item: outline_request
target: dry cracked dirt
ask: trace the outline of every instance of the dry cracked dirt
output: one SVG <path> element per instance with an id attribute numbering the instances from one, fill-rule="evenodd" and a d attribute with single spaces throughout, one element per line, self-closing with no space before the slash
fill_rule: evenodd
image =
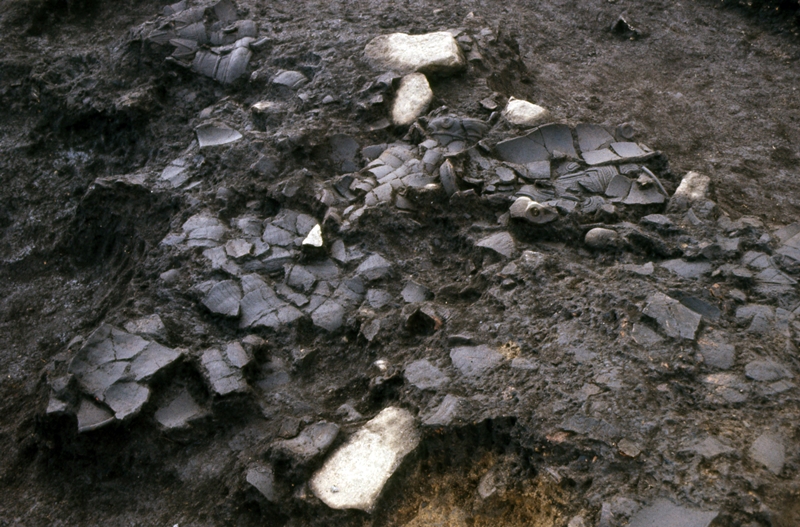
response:
<path id="1" fill-rule="evenodd" d="M 792 527 L 800 524 L 800 91 L 800 7 L 796 1 L 553 0 L 549 1 L 303 1 L 209 0 L 105 2 L 94 0 L 3 0 L 0 6 L 0 449 L 0 526 L 145 525 L 667 527 Z"/>

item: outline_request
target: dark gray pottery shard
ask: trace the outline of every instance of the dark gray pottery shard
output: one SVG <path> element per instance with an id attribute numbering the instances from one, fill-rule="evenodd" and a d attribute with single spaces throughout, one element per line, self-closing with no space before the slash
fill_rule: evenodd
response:
<path id="1" fill-rule="evenodd" d="M 661 499 L 650 506 L 643 509 L 636 514 L 631 520 L 629 527 L 708 527 L 717 516 L 719 512 L 713 511 L 706 511 L 682 507 L 674 504 L 669 501 Z"/>
<path id="2" fill-rule="evenodd" d="M 603 127 L 598 125 L 581 123 L 576 126 L 575 130 L 578 140 L 579 147 L 582 152 L 586 152 L 600 149 L 608 147 L 614 141 L 614 137 Z"/>

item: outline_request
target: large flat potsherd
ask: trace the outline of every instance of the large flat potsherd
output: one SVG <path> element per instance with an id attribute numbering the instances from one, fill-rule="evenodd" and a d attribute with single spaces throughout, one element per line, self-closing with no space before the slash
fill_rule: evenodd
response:
<path id="1" fill-rule="evenodd" d="M 328 459 L 320 470 L 315 473 L 310 482 L 310 487 L 315 496 L 333 509 L 357 509 L 370 512 L 374 509 L 383 488 L 388 480 L 401 464 L 404 458 L 418 446 L 420 439 L 417 423 L 411 413 L 406 410 L 389 406 L 368 422 Z"/>
<path id="2" fill-rule="evenodd" d="M 694 340 L 698 328 L 702 319 L 701 315 L 682 305 L 679 301 L 659 292 L 649 296 L 643 313 L 655 319 L 669 337 Z"/>
<path id="3" fill-rule="evenodd" d="M 758 463 L 762 464 L 771 472 L 776 475 L 780 474 L 784 466 L 786 455 L 784 445 L 780 439 L 768 433 L 763 433 L 752 445 L 750 451 L 750 456 Z"/>
<path id="4" fill-rule="evenodd" d="M 378 36 L 368 43 L 365 49 L 366 56 L 375 66 L 388 70 L 394 70 L 401 74 L 414 72 L 447 74 L 461 70 L 465 67 L 466 61 L 456 40 L 449 32 L 436 32 L 420 35 L 409 35 L 400 33 Z"/>
<path id="5" fill-rule="evenodd" d="M 641 510 L 631 519 L 629 527 L 708 527 L 713 520 L 717 517 L 718 512 L 686 508 L 674 504 L 669 501 L 661 499 L 657 501 L 652 505 Z"/>
<path id="6" fill-rule="evenodd" d="M 503 355 L 488 346 L 484 345 L 478 346 L 465 346 L 455 348 L 449 353 L 454 366 L 458 369 L 461 374 L 468 377 L 476 377 L 492 370 L 503 362 Z"/>

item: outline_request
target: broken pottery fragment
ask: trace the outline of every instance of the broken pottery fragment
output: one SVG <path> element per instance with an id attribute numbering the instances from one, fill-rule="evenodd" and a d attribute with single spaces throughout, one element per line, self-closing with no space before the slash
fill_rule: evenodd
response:
<path id="1" fill-rule="evenodd" d="M 692 509 L 676 505 L 669 501 L 662 499 L 655 502 L 651 505 L 643 509 L 633 516 L 628 527 L 708 527 L 714 519 L 718 516 L 718 512 L 714 511 L 705 511 L 697 509 Z"/>
<path id="2" fill-rule="evenodd" d="M 581 123 L 577 125 L 575 129 L 580 150 L 584 153 L 608 147 L 614 141 L 614 137 L 603 127 L 598 125 Z"/>
<path id="3" fill-rule="evenodd" d="M 477 377 L 492 370 L 501 364 L 504 359 L 503 355 L 486 345 L 478 346 L 466 346 L 454 348 L 450 353 L 450 357 L 454 365 L 462 375 L 469 377 Z"/>
<path id="4" fill-rule="evenodd" d="M 412 123 L 425 112 L 433 99 L 433 93 L 425 75 L 421 73 L 414 73 L 404 76 L 396 93 L 391 113 L 394 124 L 400 126 L 406 126 Z"/>
<path id="5" fill-rule="evenodd" d="M 196 214 L 188 219 L 182 226 L 183 231 L 187 234 L 187 240 L 186 245 L 189 247 L 215 247 L 219 245 L 224 237 L 227 230 L 221 222 L 216 218 L 203 214 Z"/>
<path id="6" fill-rule="evenodd" d="M 250 254 L 253 248 L 253 244 L 243 239 L 235 239 L 226 243 L 225 248 L 226 254 L 232 258 L 237 259 L 242 258 Z"/>
<path id="7" fill-rule="evenodd" d="M 305 75 L 297 71 L 281 71 L 272 79 L 272 83 L 277 85 L 286 87 L 292 89 L 296 89 L 302 87 L 308 80 Z"/>
<path id="8" fill-rule="evenodd" d="M 745 373 L 746 377 L 759 382 L 768 382 L 777 381 L 786 378 L 792 379 L 793 376 L 786 367 L 771 360 L 756 360 L 748 363 L 745 367 Z"/>
<path id="9" fill-rule="evenodd" d="M 153 339 L 165 339 L 167 335 L 165 326 L 159 315 L 155 314 L 128 322 L 124 325 L 125 330 L 130 333 Z"/>
<path id="10" fill-rule="evenodd" d="M 245 479 L 252 486 L 265 498 L 271 502 L 277 502 L 278 496 L 275 487 L 275 479 L 273 469 L 268 466 L 257 465 L 248 469 Z"/>
<path id="11" fill-rule="evenodd" d="M 405 302 L 410 303 L 418 303 L 423 302 L 431 297 L 431 293 L 429 289 L 424 286 L 413 281 L 408 281 L 401 293 L 401 295 Z"/>
<path id="12" fill-rule="evenodd" d="M 150 392 L 148 388 L 135 382 L 116 382 L 105 391 L 103 398 L 104 402 L 115 412 L 115 418 L 121 420 L 136 414 L 148 400 Z"/>
<path id="13" fill-rule="evenodd" d="M 435 408 L 425 415 L 422 419 L 425 426 L 430 426 L 434 427 L 443 426 L 447 426 L 451 424 L 457 419 L 462 407 L 463 402 L 461 398 L 448 393 L 440 404 Z"/>
<path id="14" fill-rule="evenodd" d="M 659 265 L 684 278 L 691 279 L 696 279 L 710 273 L 713 268 L 712 264 L 705 262 L 690 262 L 680 259 L 666 260 Z"/>
<path id="15" fill-rule="evenodd" d="M 466 64 L 462 51 L 451 33 L 443 31 L 419 35 L 410 35 L 399 33 L 378 36 L 369 42 L 365 48 L 365 53 L 368 59 L 379 68 L 386 70 L 392 70 L 402 74 L 414 72 L 445 74 L 453 73 L 464 68 Z"/>
<path id="16" fill-rule="evenodd" d="M 447 147 L 447 151 L 454 154 L 463 151 L 470 145 L 479 141 L 489 131 L 489 126 L 484 122 L 478 119 L 466 118 L 458 118 L 450 116 L 443 116 L 431 120 L 428 124 L 428 130 L 434 141 L 439 143 L 439 145 Z"/>
<path id="17" fill-rule="evenodd" d="M 237 141 L 243 137 L 239 132 L 222 123 L 207 123 L 197 127 L 195 131 L 198 141 L 199 147 L 201 148 L 224 145 Z"/>
<path id="18" fill-rule="evenodd" d="M 236 318 L 239 314 L 239 304 L 242 299 L 242 293 L 238 284 L 232 280 L 227 280 L 215 284 L 209 291 L 207 295 L 203 298 L 202 303 L 213 313 Z"/>
<path id="19" fill-rule="evenodd" d="M 516 245 L 514 240 L 508 232 L 499 232 L 483 239 L 477 242 L 476 246 L 489 249 L 501 255 L 509 258 L 513 257 L 516 252 Z"/>
<path id="20" fill-rule="evenodd" d="M 450 379 L 438 368 L 425 359 L 411 362 L 405 369 L 404 375 L 408 382 L 421 390 L 439 390 L 445 387 L 449 383 Z"/>
<path id="21" fill-rule="evenodd" d="M 540 134 L 544 145 L 547 150 L 553 157 L 558 158 L 566 157 L 572 159 L 577 159 L 578 155 L 574 147 L 574 142 L 571 130 L 569 126 L 561 124 L 549 124 L 539 128 L 532 133 L 535 134 Z"/>
<path id="22" fill-rule="evenodd" d="M 236 392 L 242 392 L 247 390 L 247 385 L 240 369 L 232 364 L 226 355 L 223 355 L 217 348 L 212 348 L 205 351 L 201 358 L 201 363 L 204 375 L 215 393 L 221 396 L 227 395 Z"/>
<path id="23" fill-rule="evenodd" d="M 585 162 L 590 165 L 598 165 L 621 159 L 607 147 L 602 149 L 581 152 Z"/>
<path id="24" fill-rule="evenodd" d="M 729 344 L 727 340 L 721 332 L 711 332 L 698 339 L 698 348 L 705 364 L 710 367 L 725 370 L 730 369 L 733 365 L 735 361 L 735 347 L 731 344 Z"/>
<path id="25" fill-rule="evenodd" d="M 646 306 L 642 313 L 648 316 L 655 319 L 669 337 L 680 338 L 693 340 L 702 318 L 701 315 L 682 305 L 679 301 L 659 292 L 649 295 L 646 301 Z"/>
<path id="26" fill-rule="evenodd" d="M 183 429 L 189 426 L 190 422 L 204 415 L 202 408 L 196 403 L 187 390 L 184 389 L 181 393 L 165 406 L 157 410 L 154 416 L 157 422 L 167 430 Z"/>
<path id="27" fill-rule="evenodd" d="M 729 454 L 735 451 L 733 448 L 726 445 L 713 436 L 709 436 L 703 440 L 682 450 L 682 452 L 691 452 L 696 454 L 707 460 L 713 459 L 719 456 Z"/>
<path id="28" fill-rule="evenodd" d="M 389 276 L 392 271 L 391 263 L 381 256 L 377 254 L 372 255 L 362 262 L 356 270 L 357 275 L 369 281 L 374 281 Z"/>
<path id="29" fill-rule="evenodd" d="M 372 513 L 386 483 L 402 462 L 404 458 L 416 448 L 420 441 L 420 436 L 415 419 L 407 410 L 394 407 L 389 407 L 380 412 L 377 416 L 368 422 L 326 460 L 322 468 L 313 475 L 309 485 L 313 494 L 331 508 L 338 509 L 358 509 Z"/>
<path id="30" fill-rule="evenodd" d="M 276 441 L 271 447 L 272 457 L 286 459 L 295 467 L 304 466 L 326 453 L 338 435 L 340 430 L 338 425 L 324 421 L 308 425 L 296 438 Z"/>
<path id="31" fill-rule="evenodd" d="M 97 402 L 104 403 L 114 412 L 112 419 L 123 420 L 137 414 L 149 399 L 149 391 L 146 384 L 153 375 L 173 363 L 181 356 L 179 352 L 108 325 L 103 325 L 90 335 L 70 363 L 68 371 L 73 374 L 81 391 L 93 397 Z M 87 427 L 97 428 L 111 421 L 96 417 L 108 410 L 88 402 L 91 406 L 82 405 L 84 413 L 84 423 L 94 422 L 94 424 L 81 425 L 79 415 L 79 427 Z"/>
<path id="32" fill-rule="evenodd" d="M 455 170 L 450 160 L 446 160 L 440 165 L 439 172 L 439 178 L 443 188 L 449 197 L 453 195 L 458 191 L 457 177 Z"/>
<path id="33" fill-rule="evenodd" d="M 85 432 L 94 430 L 102 427 L 116 420 L 114 415 L 107 410 L 83 398 L 80 404 L 77 414 L 78 424 L 78 432 Z"/>
<path id="34" fill-rule="evenodd" d="M 785 448 L 781 440 L 775 436 L 768 433 L 764 433 L 754 442 L 750 449 L 750 455 L 754 461 L 763 465 L 771 472 L 776 475 L 780 474 L 784 466 L 786 457 Z"/>
<path id="35" fill-rule="evenodd" d="M 344 307 L 333 299 L 328 299 L 312 313 L 312 320 L 315 326 L 322 328 L 329 332 L 335 331 L 341 327 L 344 321 L 345 311 Z"/>

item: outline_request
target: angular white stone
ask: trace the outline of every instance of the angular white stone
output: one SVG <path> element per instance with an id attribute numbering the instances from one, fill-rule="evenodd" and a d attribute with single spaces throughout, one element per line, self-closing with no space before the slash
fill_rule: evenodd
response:
<path id="1" fill-rule="evenodd" d="M 425 112 L 433 99 L 433 93 L 425 75 L 421 73 L 413 73 L 403 77 L 396 95 L 392 109 L 392 120 L 395 125 L 402 126 L 409 125 Z"/>
<path id="2" fill-rule="evenodd" d="M 427 73 L 451 73 L 463 69 L 466 64 L 464 56 L 458 44 L 451 33 L 445 31 L 413 36 L 401 33 L 379 36 L 368 43 L 365 49 L 366 56 L 378 67 L 404 74 L 416 71 Z"/>
<path id="3" fill-rule="evenodd" d="M 678 188 L 677 188 L 670 201 L 670 210 L 680 210 L 687 209 L 693 204 L 707 199 L 710 185 L 710 177 L 693 171 L 689 171 L 683 178 Z"/>
<path id="4" fill-rule="evenodd" d="M 310 482 L 310 487 L 315 496 L 333 509 L 358 509 L 370 512 L 374 509 L 383 488 L 388 480 L 400 465 L 405 457 L 417 447 L 420 441 L 420 435 L 414 417 L 406 410 L 389 406 L 368 422 L 328 459 L 320 470 L 315 473 Z"/>
<path id="5" fill-rule="evenodd" d="M 318 248 L 323 246 L 323 241 L 320 224 L 316 224 L 311 230 L 306 237 L 302 242 L 302 246 L 316 247 Z"/>
<path id="6" fill-rule="evenodd" d="M 549 112 L 544 108 L 529 102 L 511 97 L 508 102 L 503 114 L 506 120 L 512 124 L 519 126 L 534 126 L 541 123 L 549 118 Z"/>

